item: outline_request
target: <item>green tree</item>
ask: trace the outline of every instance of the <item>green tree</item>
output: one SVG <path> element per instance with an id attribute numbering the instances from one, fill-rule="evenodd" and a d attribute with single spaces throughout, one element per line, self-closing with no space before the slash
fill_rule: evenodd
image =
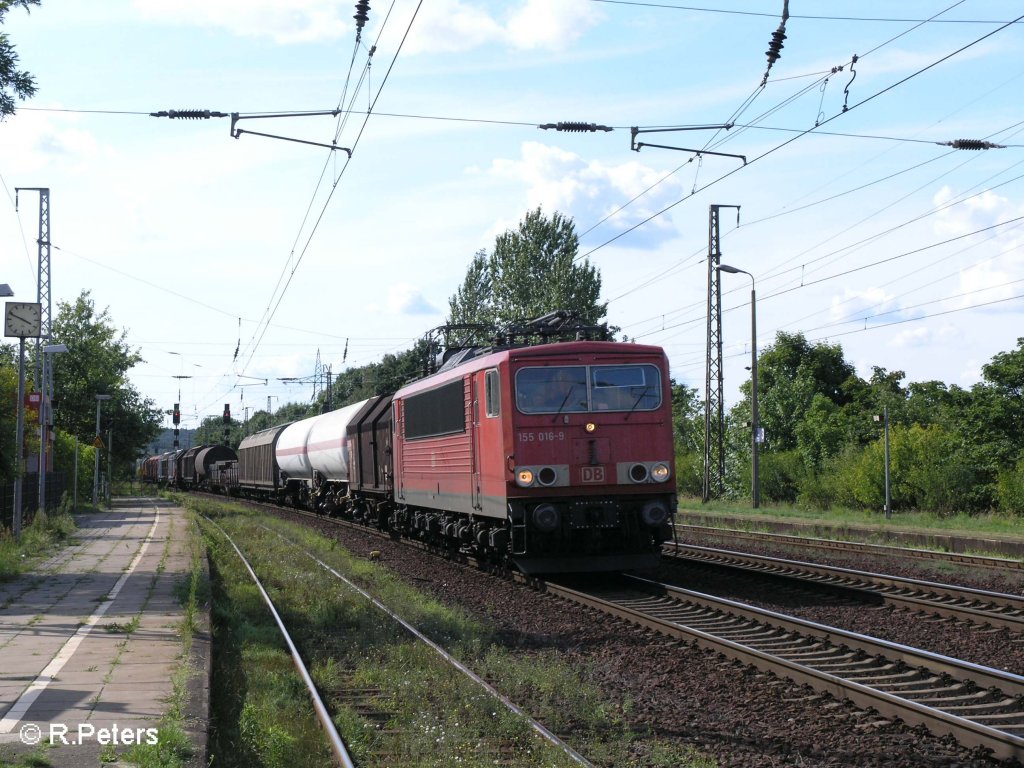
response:
<path id="1" fill-rule="evenodd" d="M 52 343 L 64 343 L 69 351 L 53 358 L 54 379 L 55 421 L 57 428 L 90 444 L 95 437 L 96 394 L 110 394 L 112 399 L 102 403 L 102 430 L 112 429 L 114 467 L 126 471 L 159 431 L 161 416 L 153 401 L 142 397 L 126 377 L 129 370 L 143 359 L 138 352 L 125 342 L 127 331 L 117 331 L 107 310 L 98 313 L 89 291 L 83 291 L 74 303 L 60 302 L 52 326 Z"/>
<path id="2" fill-rule="evenodd" d="M 1024 451 L 1024 337 L 1019 337 L 1016 350 L 999 353 L 982 368 L 984 383 L 975 388 L 979 400 L 987 401 L 984 423 L 990 431 L 990 444 L 996 452 L 1000 467 L 1011 467 Z"/>
<path id="3" fill-rule="evenodd" d="M 841 346 L 822 343 L 810 344 L 802 333 L 790 334 L 779 331 L 776 337 L 776 342 L 765 349 L 758 360 L 759 378 L 759 421 L 765 432 L 767 450 L 790 450 L 798 447 L 797 427 L 810 409 L 816 395 L 821 395 L 841 408 L 853 400 L 851 390 L 857 379 L 854 367 L 844 359 Z M 743 385 L 745 400 L 736 407 L 735 417 L 750 413 L 750 382 Z"/>
<path id="4" fill-rule="evenodd" d="M 474 256 L 468 268 L 463 283 L 449 300 L 449 309 L 448 324 L 472 324 L 491 325 L 494 321 L 492 314 L 492 299 L 493 295 L 491 274 L 490 259 L 486 251 L 481 248 Z"/>
<path id="5" fill-rule="evenodd" d="M 599 271 L 586 260 L 577 264 L 578 242 L 573 221 L 556 211 L 550 219 L 538 208 L 528 213 L 515 230 L 508 230 L 496 238 L 494 252 L 488 256 L 485 251 L 479 251 L 473 257 L 463 284 L 449 300 L 449 323 L 507 324 L 538 317 L 557 309 L 575 311 L 585 323 L 597 325 L 606 314 L 607 304 L 600 303 L 601 281 Z"/>
<path id="6" fill-rule="evenodd" d="M 0 482 L 7 483 L 13 480 L 15 472 L 15 463 L 14 436 L 16 432 L 18 376 L 17 352 L 9 345 L 0 345 L 0 434 L 3 438 L 0 442 Z"/>
<path id="7" fill-rule="evenodd" d="M 34 95 L 36 91 L 35 81 L 31 74 L 18 68 L 19 58 L 6 33 L 0 32 L 0 120 L 15 113 L 15 99 L 23 100 Z M 0 0 L 0 25 L 3 24 L 6 13 L 13 6 L 19 6 L 29 12 L 31 7 L 40 5 L 41 0 Z"/>

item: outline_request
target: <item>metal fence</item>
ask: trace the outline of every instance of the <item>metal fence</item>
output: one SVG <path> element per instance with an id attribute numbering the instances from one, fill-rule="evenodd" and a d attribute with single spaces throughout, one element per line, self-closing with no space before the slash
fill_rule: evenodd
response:
<path id="1" fill-rule="evenodd" d="M 22 486 L 23 525 L 29 525 L 39 507 L 39 477 L 37 473 L 23 475 Z M 45 494 L 47 512 L 56 509 L 59 505 L 64 494 L 68 489 L 66 472 L 52 472 L 45 475 L 46 489 Z M 12 529 L 14 513 L 14 487 L 13 482 L 0 486 L 0 529 Z"/>

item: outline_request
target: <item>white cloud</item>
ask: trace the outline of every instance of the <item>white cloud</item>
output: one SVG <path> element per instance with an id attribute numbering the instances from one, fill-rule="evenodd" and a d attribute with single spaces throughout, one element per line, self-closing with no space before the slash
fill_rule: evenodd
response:
<path id="1" fill-rule="evenodd" d="M 970 197 L 937 213 L 935 220 L 935 232 L 945 237 L 953 237 L 963 235 L 1012 217 L 1013 207 L 1008 199 L 988 190 L 980 194 Z M 951 188 L 945 185 L 933 196 L 933 203 L 936 207 L 946 205 L 955 199 Z"/>
<path id="2" fill-rule="evenodd" d="M 889 346 L 895 348 L 900 348 L 927 347 L 933 343 L 933 334 L 930 328 L 924 327 L 917 327 L 902 331 L 892 338 L 889 342 Z"/>
<path id="3" fill-rule="evenodd" d="M 880 287 L 873 287 L 862 290 L 856 290 L 846 289 L 841 296 L 832 296 L 830 310 L 830 319 L 834 322 L 852 322 L 868 316 L 876 317 L 880 315 L 898 310 L 894 296 Z"/>
<path id="4" fill-rule="evenodd" d="M 491 175 L 523 184 L 526 188 L 526 209 L 541 207 L 550 214 L 556 210 L 572 216 L 578 223 L 588 226 L 608 216 L 610 224 L 620 230 L 639 222 L 684 195 L 681 182 L 675 176 L 663 180 L 666 175 L 634 160 L 612 166 L 599 161 L 588 161 L 573 152 L 536 142 L 523 142 L 519 160 L 498 159 L 493 162 L 490 171 Z M 650 247 L 677 233 L 670 217 L 663 215 L 655 218 L 637 231 L 630 241 L 633 246 Z M 616 210 L 651 187 L 651 192 L 620 211 Z"/>
<path id="5" fill-rule="evenodd" d="M 509 19 L 506 33 L 509 41 L 514 47 L 525 50 L 540 48 L 555 50 L 564 49 L 600 20 L 600 15 L 593 4 L 584 0 L 528 0 L 523 7 L 513 12 Z"/>
<path id="6" fill-rule="evenodd" d="M 412 27 L 409 38 L 403 49 L 406 53 L 452 53 L 468 51 L 488 45 L 500 45 L 519 50 L 563 50 L 579 38 L 603 17 L 587 0 L 527 0 L 518 7 L 506 12 L 503 19 L 476 5 L 457 0 L 436 0 L 424 5 Z"/>
<path id="7" fill-rule="evenodd" d="M 390 286 L 388 290 L 387 303 L 387 311 L 398 314 L 409 315 L 421 315 L 436 314 L 440 312 L 428 301 L 417 287 L 409 283 L 401 282 Z"/>
<path id="8" fill-rule="evenodd" d="M 268 37 L 281 44 L 289 44 L 337 38 L 345 34 L 354 26 L 348 13 L 349 5 L 324 0 L 191 0 L 133 0 L 133 5 L 143 18 L 156 22 L 206 27 L 218 27 L 241 37 Z"/>

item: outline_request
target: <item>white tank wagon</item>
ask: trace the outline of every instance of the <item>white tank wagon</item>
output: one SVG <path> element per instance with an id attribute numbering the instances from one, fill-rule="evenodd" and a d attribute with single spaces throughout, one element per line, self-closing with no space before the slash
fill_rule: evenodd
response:
<path id="1" fill-rule="evenodd" d="M 287 488 L 286 494 L 291 497 L 290 501 L 297 506 L 309 506 L 318 511 L 331 512 L 348 493 L 349 463 L 347 436 L 347 426 L 364 407 L 368 401 L 362 401 L 330 412 L 293 423 L 280 436 L 275 451 L 278 464 Z"/>

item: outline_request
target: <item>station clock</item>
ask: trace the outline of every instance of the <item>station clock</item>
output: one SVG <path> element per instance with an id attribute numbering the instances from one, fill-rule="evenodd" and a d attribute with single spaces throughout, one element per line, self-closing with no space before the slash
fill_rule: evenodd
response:
<path id="1" fill-rule="evenodd" d="M 7 302 L 5 309 L 5 337 L 19 337 L 23 338 L 30 337 L 36 338 L 40 337 L 42 328 L 41 304 L 28 302 Z"/>

